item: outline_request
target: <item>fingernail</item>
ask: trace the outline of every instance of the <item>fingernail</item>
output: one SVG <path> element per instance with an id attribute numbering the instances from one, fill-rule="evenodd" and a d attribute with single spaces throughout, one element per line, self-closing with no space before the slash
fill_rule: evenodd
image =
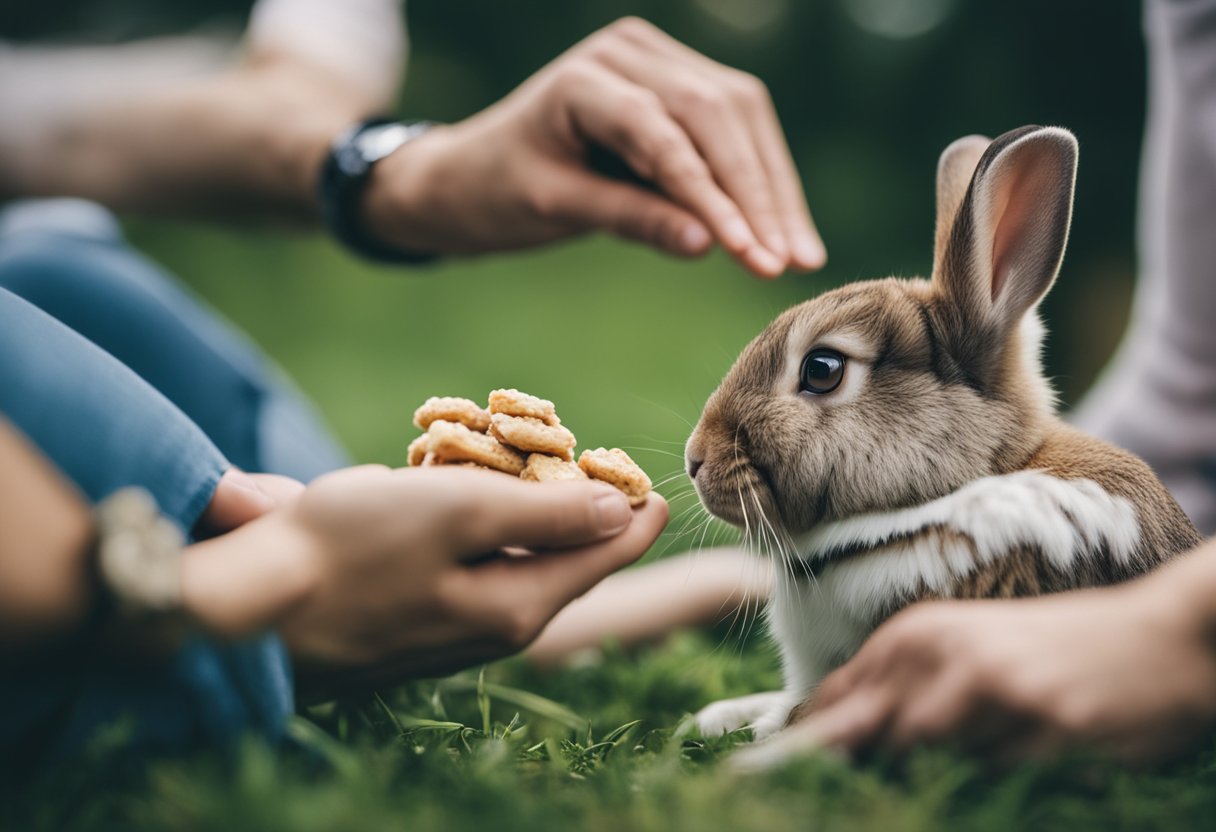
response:
<path id="1" fill-rule="evenodd" d="M 784 237 L 778 234 L 773 233 L 765 236 L 764 241 L 764 246 L 781 261 L 788 262 L 790 252 L 786 241 Z"/>
<path id="2" fill-rule="evenodd" d="M 722 240 L 727 247 L 733 249 L 743 249 L 753 242 L 753 237 L 747 223 L 741 218 L 735 218 L 726 222 L 722 228 Z"/>
<path id="3" fill-rule="evenodd" d="M 702 251 L 710 244 L 711 240 L 708 230 L 698 224 L 694 224 L 686 227 L 681 234 L 680 242 L 681 248 L 684 252 L 691 253 L 698 253 Z"/>
<path id="4" fill-rule="evenodd" d="M 632 518 L 632 511 L 625 496 L 618 492 L 603 494 L 595 499 L 594 506 L 597 528 L 602 535 L 610 535 L 618 533 L 628 526 Z"/>
<path id="5" fill-rule="evenodd" d="M 798 237 L 795 243 L 795 257 L 800 265 L 806 268 L 820 268 L 826 261 L 826 251 L 820 242 L 811 237 Z"/>

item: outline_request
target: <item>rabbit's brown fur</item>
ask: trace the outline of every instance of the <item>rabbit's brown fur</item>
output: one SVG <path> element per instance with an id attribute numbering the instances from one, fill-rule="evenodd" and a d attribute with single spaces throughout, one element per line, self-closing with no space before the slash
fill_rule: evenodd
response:
<path id="1" fill-rule="evenodd" d="M 786 662 L 786 692 L 748 698 L 745 707 L 716 702 L 698 716 L 704 730 L 719 730 L 756 719 L 757 735 L 775 731 L 829 669 L 847 659 L 871 630 L 901 607 L 925 598 L 1017 597 L 1122 582 L 1199 543 L 1200 535 L 1142 460 L 1061 423 L 1038 356 L 1043 330 L 1034 311 L 1059 270 L 1068 233 L 1077 150 L 1067 130 L 1031 127 L 1010 132 L 992 142 L 972 136 L 950 145 L 939 162 L 934 270 L 931 280 L 884 279 L 847 285 L 788 310 L 747 346 L 707 404 L 686 449 L 701 499 L 711 511 L 768 543 L 781 560 L 769 620 Z M 827 348 L 846 357 L 841 387 L 821 395 L 799 387 L 801 361 L 813 350 Z"/>

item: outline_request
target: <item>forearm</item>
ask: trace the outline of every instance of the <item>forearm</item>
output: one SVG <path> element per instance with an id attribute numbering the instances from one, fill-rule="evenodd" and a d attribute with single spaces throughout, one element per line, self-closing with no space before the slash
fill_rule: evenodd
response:
<path id="1" fill-rule="evenodd" d="M 330 140 L 359 117 L 390 108 L 400 80 L 405 40 L 398 0 L 352 0 L 340 4 L 310 0 L 264 0 L 257 4 L 241 59 L 225 71 L 201 73 L 173 65 L 157 78 L 163 60 L 136 45 L 131 56 L 105 54 L 106 60 L 127 68 L 114 83 L 85 84 L 70 67 L 86 62 L 67 54 L 28 56 L 16 51 L 2 56 L 7 77 L 28 77 L 41 88 L 40 96 L 22 95 L 18 85 L 0 83 L 0 197 L 72 195 L 94 199 L 121 210 L 194 212 L 257 213 L 289 219 L 313 217 L 315 180 Z"/>
<path id="2" fill-rule="evenodd" d="M 185 82 L 174 89 L 152 89 L 138 96 L 45 119 L 39 132 L 26 132 L 0 165 L 0 181 L 7 196 L 78 196 L 93 199 L 119 210 L 216 212 L 221 210 L 268 211 L 291 220 L 312 218 L 315 178 L 330 139 L 373 105 L 297 65 L 271 63 L 243 67 L 220 76 Z"/>
<path id="3" fill-rule="evenodd" d="M 1164 611 L 1179 618 L 1186 627 L 1199 635 L 1216 655 L 1216 538 L 1209 540 L 1189 553 L 1175 560 L 1142 581 L 1141 589 L 1151 601 Z"/>
<path id="4" fill-rule="evenodd" d="M 9 423 L 0 416 L 0 504 L 4 518 L 0 525 L 0 654 L 20 651 L 73 629 L 87 613 L 91 591 L 86 554 L 92 533 L 89 515 L 83 501 L 45 459 L 41 457 Z"/>

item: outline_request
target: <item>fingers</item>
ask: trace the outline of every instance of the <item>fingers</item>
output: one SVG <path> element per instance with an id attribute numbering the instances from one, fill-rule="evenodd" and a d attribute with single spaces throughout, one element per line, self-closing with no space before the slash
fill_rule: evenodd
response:
<path id="1" fill-rule="evenodd" d="M 771 768 L 799 756 L 826 749 L 836 750 L 851 755 L 878 743 L 891 716 L 890 701 L 876 692 L 869 691 L 843 700 L 833 707 L 825 709 L 779 733 L 770 739 L 739 752 L 732 760 L 732 764 L 737 770 L 753 771 Z"/>
<path id="2" fill-rule="evenodd" d="M 617 154 L 640 176 L 655 183 L 668 197 L 703 221 L 723 246 L 757 274 L 770 277 L 780 273 L 785 264 L 761 245 L 737 204 L 722 190 L 709 166 L 685 130 L 671 115 L 656 93 L 597 66 L 589 64 L 570 74 L 563 100 L 568 116 L 581 134 Z"/>
<path id="3" fill-rule="evenodd" d="M 631 45 L 601 51 L 601 60 L 610 68 L 638 86 L 656 93 L 667 111 L 687 134 L 706 164 L 713 179 L 736 205 L 758 244 L 758 248 L 733 252 L 759 275 L 771 277 L 780 274 L 789 262 L 790 250 L 777 212 L 772 184 L 742 110 L 725 87 L 682 63 L 660 55 L 647 54 Z"/>
<path id="4" fill-rule="evenodd" d="M 254 473 L 248 475 L 258 489 L 271 498 L 277 507 L 283 507 L 295 502 L 304 493 L 305 485 L 299 481 L 290 477 L 276 474 Z"/>
<path id="5" fill-rule="evenodd" d="M 653 25 L 640 20 L 628 20 L 621 28 L 622 34 L 642 48 L 664 53 L 689 65 L 697 66 L 723 86 L 733 91 L 734 97 L 745 114 L 744 122 L 749 126 L 773 190 L 775 203 L 790 249 L 791 263 L 796 267 L 808 270 L 820 269 L 826 262 L 826 250 L 811 217 L 801 183 L 772 100 L 764 84 L 753 76 L 722 66 L 671 37 Z"/>
<path id="6" fill-rule="evenodd" d="M 631 511 L 632 517 L 626 529 L 610 539 L 561 551 L 515 557 L 498 558 L 464 567 L 450 582 L 448 596 L 463 618 L 481 620 L 484 633 L 499 645 L 499 654 L 522 649 L 534 640 L 559 610 L 611 573 L 638 559 L 652 544 L 666 524 L 668 513 L 666 502 L 653 493 L 644 505 Z M 557 489 L 573 489 L 572 483 L 554 484 Z M 528 488 L 541 488 L 536 484 L 525 484 Z"/>
<path id="7" fill-rule="evenodd" d="M 521 592 L 528 592 L 531 587 L 550 608 L 546 620 L 571 601 L 582 595 L 610 574 L 634 562 L 646 552 L 665 527 L 668 517 L 668 505 L 659 495 L 652 493 L 645 504 L 632 510 L 633 518 L 627 529 L 611 539 L 577 548 L 519 559 L 502 564 L 510 574 L 509 579 L 520 583 Z"/>
<path id="8" fill-rule="evenodd" d="M 748 120 L 772 187 L 778 216 L 789 244 L 791 262 L 797 268 L 804 270 L 816 270 L 826 265 L 826 249 L 812 219 L 802 185 L 788 146 L 785 140 L 771 99 L 765 91 L 759 101 L 749 104 L 753 117 Z"/>
<path id="9" fill-rule="evenodd" d="M 459 478 L 458 495 L 451 505 L 454 515 L 453 529 L 458 541 L 458 550 L 467 555 L 476 555 L 510 546 L 519 546 L 529 549 L 553 549 L 577 546 L 617 535 L 629 526 L 635 517 L 621 491 L 605 484 L 592 482 L 533 483 L 506 476 L 476 471 L 450 470 L 435 475 Z"/>
<path id="10" fill-rule="evenodd" d="M 234 531 L 188 547 L 183 551 L 181 569 L 183 605 L 195 622 L 212 635 L 227 639 L 239 639 L 272 627 L 305 597 L 316 582 L 316 561 L 308 555 L 309 546 L 288 523 L 283 512 L 276 512 Z"/>
<path id="11" fill-rule="evenodd" d="M 653 92 L 688 136 L 706 162 L 711 176 L 736 204 L 762 248 L 749 251 L 730 250 L 760 276 L 774 276 L 790 265 L 805 270 L 820 268 L 826 261 L 826 251 L 810 216 L 802 186 L 768 90 L 757 78 L 714 62 L 642 20 L 627 17 L 588 40 L 586 50 L 593 60 L 641 88 Z"/>
<path id="12" fill-rule="evenodd" d="M 575 168 L 561 170 L 558 174 L 567 180 L 554 184 L 553 193 L 558 195 L 552 219 L 581 229 L 592 228 L 605 229 L 624 238 L 648 244 L 678 256 L 694 257 L 704 254 L 712 244 L 713 238 L 703 222 L 687 210 L 656 194 L 630 184 L 609 179 Z"/>
<path id="13" fill-rule="evenodd" d="M 208 505 L 195 527 L 197 536 L 206 537 L 228 531 L 259 517 L 275 507 L 276 501 L 249 475 L 236 468 L 230 468 L 222 476 Z"/>

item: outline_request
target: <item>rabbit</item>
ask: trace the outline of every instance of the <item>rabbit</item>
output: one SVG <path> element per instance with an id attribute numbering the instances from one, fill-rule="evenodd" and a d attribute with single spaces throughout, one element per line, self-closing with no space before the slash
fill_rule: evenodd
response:
<path id="1" fill-rule="evenodd" d="M 1080 432 L 1060 420 L 1039 357 L 1044 330 L 1035 309 L 1059 272 L 1070 225 L 1078 146 L 1072 133 L 1057 127 L 1026 126 L 991 140 L 974 135 L 954 141 L 939 158 L 933 271 L 930 280 L 889 278 L 848 284 L 787 310 L 747 346 L 706 404 L 686 447 L 686 468 L 706 509 L 767 543 L 778 561 L 767 621 L 783 661 L 784 690 L 713 703 L 697 713 L 696 722 L 707 737 L 750 725 L 758 740 L 781 729 L 829 671 L 846 661 L 881 622 L 908 604 L 924 599 L 1021 597 L 1125 581 L 1200 543 L 1201 536 L 1147 465 L 1131 454 Z"/>

